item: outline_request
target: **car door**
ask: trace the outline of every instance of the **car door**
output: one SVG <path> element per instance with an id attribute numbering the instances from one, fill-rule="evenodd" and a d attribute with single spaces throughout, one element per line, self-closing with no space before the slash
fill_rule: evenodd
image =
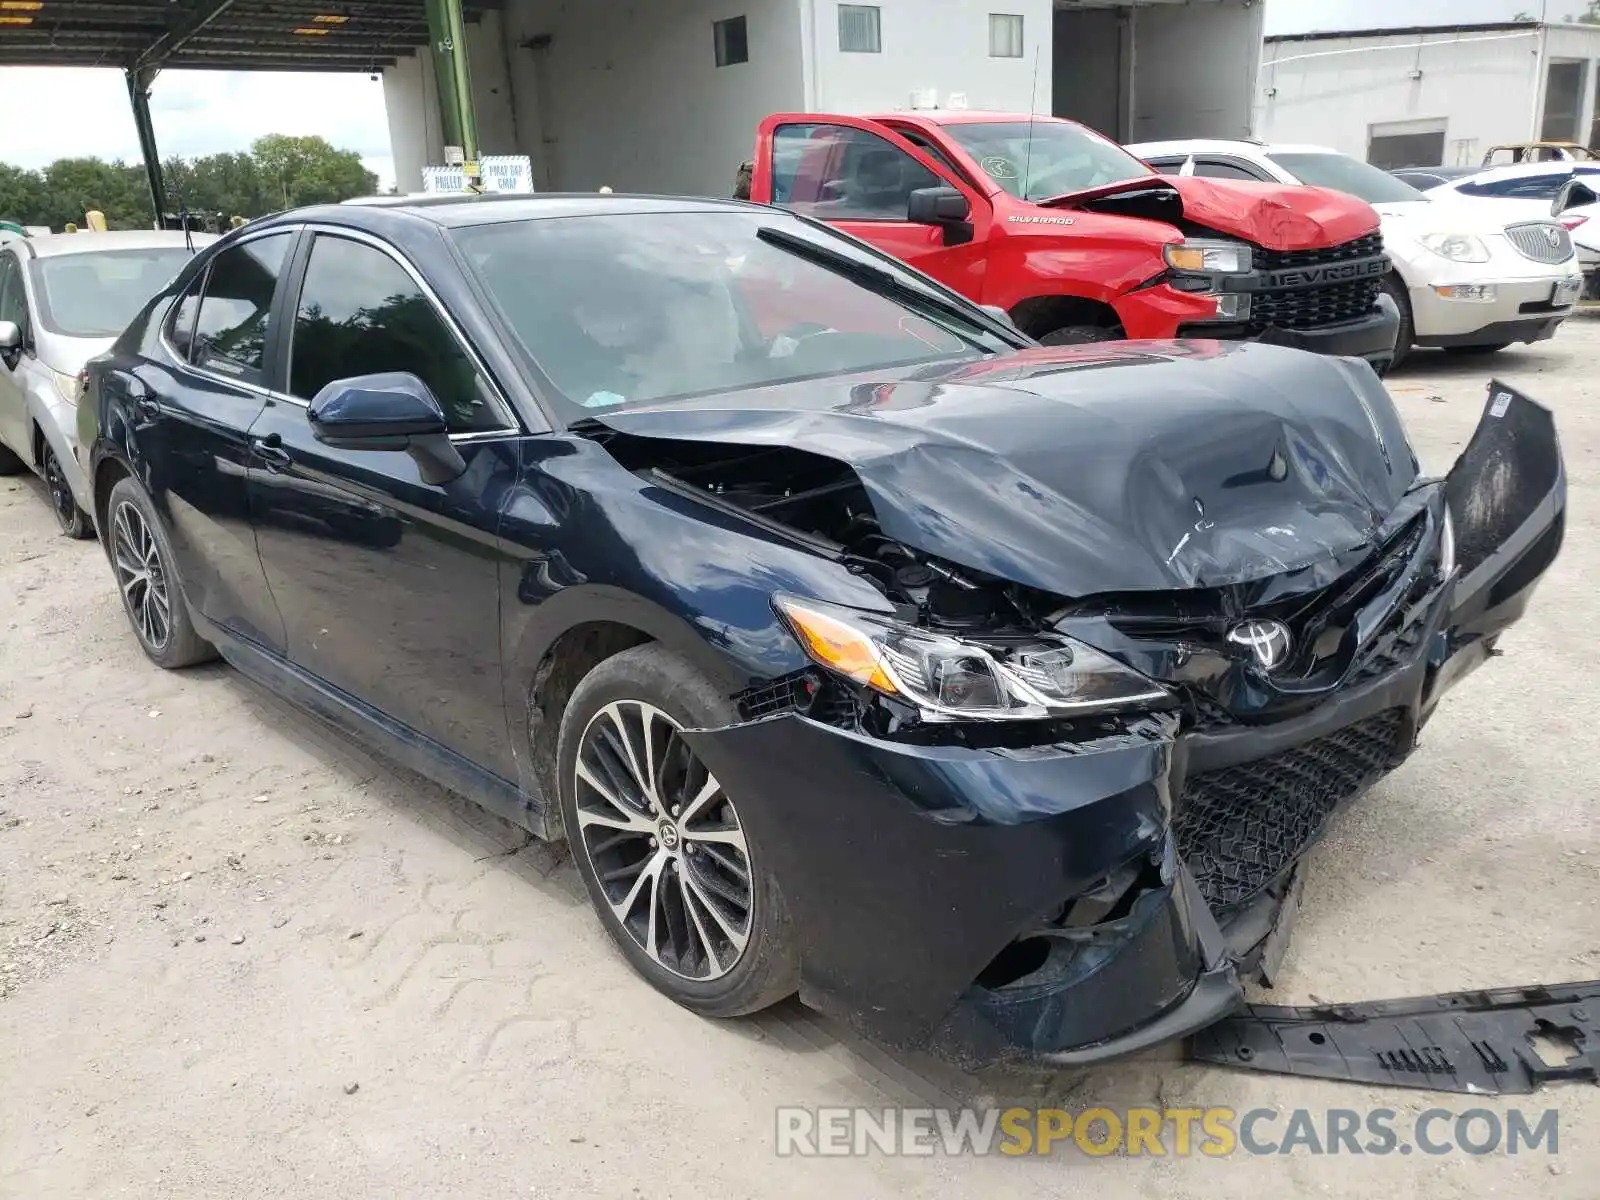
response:
<path id="1" fill-rule="evenodd" d="M 770 117 L 762 124 L 754 194 L 770 198 L 771 203 L 826 222 L 907 263 L 975 300 L 981 298 L 986 227 L 991 215 L 989 201 L 962 178 L 896 132 L 876 122 L 847 117 L 793 114 Z M 909 195 L 918 188 L 951 187 L 963 192 L 971 206 L 972 235 L 964 240 L 953 239 L 946 229 L 908 220 Z"/>
<path id="2" fill-rule="evenodd" d="M 28 306 L 22 276 L 23 264 L 9 249 L 0 248 L 0 320 L 15 322 L 23 336 L 23 347 L 6 356 L 0 356 L 0 441 L 25 461 L 32 462 L 26 412 L 26 395 L 23 374 L 31 332 Z"/>
<path id="3" fill-rule="evenodd" d="M 101 379 L 102 403 L 128 414 L 128 451 L 166 524 L 187 599 L 207 619 L 273 652 L 283 650 L 283 624 L 266 582 L 250 520 L 246 482 L 249 429 L 267 402 L 266 368 L 279 333 L 273 314 L 274 299 L 298 233 L 282 229 L 240 241 L 213 257 L 167 314 L 159 336 L 172 360 L 170 372 L 154 361 L 114 366 Z"/>
<path id="4" fill-rule="evenodd" d="M 501 503 L 517 477 L 519 428 L 488 373 L 418 273 L 393 246 L 354 231 L 318 229 L 301 250 L 291 299 L 284 306 L 287 337 L 274 396 L 252 430 L 251 505 L 263 564 L 285 618 L 288 660 L 317 679 L 483 767 L 515 780 L 501 689 L 497 533 Z M 467 464 L 464 474 L 443 486 L 423 481 L 417 463 L 403 451 L 336 449 L 315 440 L 306 406 L 328 382 L 358 375 L 399 371 L 417 375 L 438 398 L 449 419 L 451 439 Z"/>

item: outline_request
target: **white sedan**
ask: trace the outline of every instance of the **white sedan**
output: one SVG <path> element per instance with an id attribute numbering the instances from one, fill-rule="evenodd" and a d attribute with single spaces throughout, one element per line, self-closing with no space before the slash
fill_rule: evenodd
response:
<path id="1" fill-rule="evenodd" d="M 1163 173 L 1318 186 L 1351 194 L 1373 205 L 1381 217 L 1385 247 L 1394 265 L 1384 284 L 1401 310 L 1402 321 L 1395 359 L 1396 366 L 1412 346 L 1438 347 L 1454 353 L 1493 353 L 1513 343 L 1549 339 L 1577 301 L 1584 283 L 1568 230 L 1545 210 L 1541 216 L 1434 200 L 1378 168 L 1321 146 L 1269 145 L 1243 140 L 1183 140 L 1131 145 L 1127 149 Z"/>
<path id="2" fill-rule="evenodd" d="M 1600 196 L 1600 163 L 1555 161 L 1487 169 L 1465 176 L 1458 176 L 1425 190 L 1425 194 L 1435 200 L 1461 200 L 1488 205 L 1505 219 L 1555 216 L 1570 232 L 1586 282 L 1585 297 L 1600 300 L 1600 202 L 1579 203 L 1556 214 L 1552 207 L 1563 186 L 1573 179 Z"/>
<path id="3" fill-rule="evenodd" d="M 53 509 L 64 532 L 73 537 L 91 536 L 90 493 L 79 451 L 75 416 L 81 372 L 88 359 L 105 350 L 145 304 L 188 262 L 195 248 L 216 238 L 198 234 L 124 231 L 14 238 L 0 245 L 0 476 L 32 469 L 45 480 Z"/>

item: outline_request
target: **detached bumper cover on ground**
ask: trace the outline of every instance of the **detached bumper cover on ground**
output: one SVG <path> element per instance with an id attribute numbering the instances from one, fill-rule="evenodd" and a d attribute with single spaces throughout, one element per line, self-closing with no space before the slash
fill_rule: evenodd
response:
<path id="1" fill-rule="evenodd" d="M 1337 594 L 1302 619 L 1349 640 L 1352 650 L 1336 684 L 1249 722 L 1250 689 L 1272 690 L 1265 677 L 1223 663 L 1195 632 L 1133 639 L 1115 649 L 1143 665 L 1181 655 L 1191 707 L 1082 721 L 1048 745 L 917 745 L 870 737 L 791 712 L 691 736 L 698 753 L 745 807 L 747 820 L 781 885 L 803 946 L 803 999 L 893 1046 L 932 1046 L 969 1063 L 1016 1057 L 1066 1064 L 1117 1056 L 1210 1025 L 1243 1003 L 1240 977 L 1259 962 L 1295 865 L 1334 812 L 1405 758 L 1443 689 L 1489 655 L 1495 636 L 1517 617 L 1560 544 L 1566 488 L 1549 413 L 1496 384 L 1479 431 L 1447 481 L 1418 489 L 1414 534 L 1389 546 L 1391 580 L 1362 604 L 1341 608 Z M 1437 576 L 1446 503 L 1454 521 L 1456 569 L 1446 580 Z"/>

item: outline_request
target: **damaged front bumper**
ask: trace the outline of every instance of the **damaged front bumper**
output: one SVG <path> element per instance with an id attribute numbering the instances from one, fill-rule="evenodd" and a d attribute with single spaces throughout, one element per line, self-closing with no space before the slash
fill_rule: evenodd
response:
<path id="1" fill-rule="evenodd" d="M 803 1000 L 892 1048 L 931 1048 L 970 1066 L 1007 1058 L 1071 1065 L 1123 1055 L 1209 1026 L 1242 1004 L 1242 977 L 1268 959 L 1297 861 L 1336 810 L 1402 761 L 1443 690 L 1489 653 L 1498 634 L 1517 617 L 1560 545 L 1565 488 L 1550 414 L 1495 384 L 1483 423 L 1444 489 L 1455 527 L 1457 570 L 1409 608 L 1402 633 L 1378 631 L 1363 668 L 1306 711 L 1268 724 L 1182 722 L 1174 711 L 1075 722 L 1047 745 L 928 745 L 874 736 L 793 712 L 685 736 L 738 803 L 753 842 L 779 884 L 800 943 Z"/>

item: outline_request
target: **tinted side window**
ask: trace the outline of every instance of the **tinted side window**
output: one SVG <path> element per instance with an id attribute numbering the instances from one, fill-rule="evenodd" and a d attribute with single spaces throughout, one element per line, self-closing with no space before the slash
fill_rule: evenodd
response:
<path id="1" fill-rule="evenodd" d="M 288 232 L 259 238 L 224 251 L 211 261 L 197 317 L 192 345 L 187 348 L 190 360 L 199 367 L 258 384 L 262 379 L 272 299 L 293 235 Z"/>
<path id="2" fill-rule="evenodd" d="M 1200 177 L 1242 180 L 1258 182 L 1262 181 L 1262 176 L 1241 166 L 1218 160 L 1196 159 L 1193 174 Z"/>
<path id="3" fill-rule="evenodd" d="M 773 202 L 823 220 L 906 220 L 910 193 L 916 189 L 943 185 L 945 181 L 886 140 L 866 130 L 822 124 L 798 124 L 779 127 L 773 137 L 773 160 L 792 160 L 793 169 L 780 178 L 775 168 Z"/>
<path id="4" fill-rule="evenodd" d="M 1560 186 L 1568 176 L 1563 172 L 1463 185 L 1459 191 L 1471 195 L 1507 198 L 1536 199 L 1553 199 Z"/>
<path id="5" fill-rule="evenodd" d="M 409 273 L 388 254 L 368 245 L 335 236 L 318 235 L 312 248 L 297 309 L 291 344 L 290 392 L 308 401 L 333 380 L 381 372 L 409 372 L 425 382 L 443 407 L 452 433 L 493 430 L 508 424 L 486 392 L 473 363 Z"/>
<path id="6" fill-rule="evenodd" d="M 1175 176 L 1180 174 L 1186 160 L 1185 156 L 1173 157 L 1153 158 L 1144 160 L 1151 168 L 1162 174 Z"/>

